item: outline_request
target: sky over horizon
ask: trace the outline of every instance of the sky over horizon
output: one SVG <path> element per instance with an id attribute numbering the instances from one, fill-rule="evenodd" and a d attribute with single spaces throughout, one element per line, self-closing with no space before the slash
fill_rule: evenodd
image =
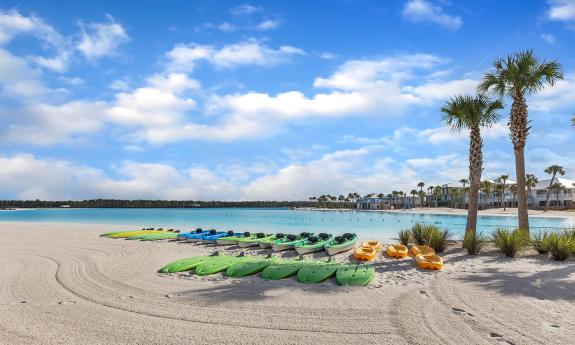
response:
<path id="1" fill-rule="evenodd" d="M 474 93 L 478 82 L 496 58 L 531 48 L 539 58 L 561 62 L 566 79 L 528 98 L 529 114 L 533 126 L 526 148 L 526 171 L 545 179 L 544 169 L 553 163 L 565 166 L 567 178 L 575 179 L 574 128 L 569 125 L 575 109 L 575 0 L 524 1 L 520 2 L 427 0 L 374 1 L 364 0 L 328 1 L 199 1 L 141 2 L 7 1 L 0 2 L 0 199 L 89 199 L 94 198 L 220 200 L 303 200 L 323 194 L 410 192 L 420 180 L 431 186 L 455 182 L 468 175 L 468 139 L 442 126 L 440 110 L 443 103 L 456 94 Z M 507 125 L 510 103 L 508 99 L 500 122 L 484 132 L 484 179 L 507 174 L 514 180 L 515 165 Z"/>

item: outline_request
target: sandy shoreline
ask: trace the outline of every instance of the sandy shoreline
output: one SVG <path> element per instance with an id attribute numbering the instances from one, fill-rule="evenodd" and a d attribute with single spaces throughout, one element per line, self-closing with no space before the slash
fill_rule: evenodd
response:
<path id="1" fill-rule="evenodd" d="M 452 248 L 445 253 L 446 267 L 441 273 L 416 270 L 412 259 L 394 260 L 383 258 L 376 263 L 377 278 L 367 287 L 341 287 L 330 281 L 315 285 L 303 285 L 292 279 L 268 282 L 254 276 L 235 280 L 221 275 L 201 277 L 186 275 L 160 275 L 155 271 L 163 264 L 184 257 L 207 253 L 215 250 L 201 245 L 115 240 L 97 237 L 101 232 L 125 228 L 120 226 L 48 223 L 0 222 L 0 344 L 346 344 L 354 342 L 369 344 L 531 344 L 570 343 L 575 336 L 575 262 L 556 263 L 530 252 L 511 260 L 490 249 L 478 257 L 465 256 L 460 248 Z M 254 251 L 265 255 L 265 250 Z"/>
<path id="2" fill-rule="evenodd" d="M 296 210 L 332 211 L 351 212 L 374 212 L 395 213 L 430 214 L 453 215 L 467 216 L 467 209 L 458 209 L 438 207 L 438 208 L 415 208 L 407 210 L 397 209 L 399 210 L 361 210 L 353 209 L 321 208 L 296 208 Z M 546 218 L 558 218 L 575 219 L 575 211 L 562 211 L 550 210 L 546 211 L 538 210 L 529 210 L 529 217 Z M 504 212 L 503 208 L 494 208 L 496 209 L 478 210 L 478 216 L 517 216 L 517 208 L 507 208 Z"/>

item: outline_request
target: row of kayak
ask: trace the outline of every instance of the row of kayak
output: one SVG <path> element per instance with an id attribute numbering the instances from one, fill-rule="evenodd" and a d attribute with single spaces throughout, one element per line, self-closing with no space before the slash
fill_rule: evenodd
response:
<path id="1" fill-rule="evenodd" d="M 220 245 L 237 245 L 242 248 L 247 248 L 257 246 L 261 248 L 270 248 L 275 252 L 279 252 L 294 249 L 301 255 L 324 250 L 330 255 L 332 255 L 353 249 L 358 239 L 356 234 L 346 233 L 341 236 L 333 236 L 332 234 L 320 233 L 316 236 L 314 233 L 303 232 L 298 235 L 278 233 L 274 234 L 257 233 L 253 234 L 249 232 L 238 233 L 233 231 L 221 232 L 214 230 L 207 230 L 197 229 L 193 232 L 181 233 L 176 231 L 143 229 L 144 230 L 132 231 L 109 232 L 101 235 L 111 238 L 124 238 L 128 240 L 155 241 L 155 240 L 174 239 L 189 242 L 195 242 L 216 243 Z"/>
<path id="2" fill-rule="evenodd" d="M 160 273 L 173 273 L 189 271 L 193 270 L 195 274 L 202 276 L 223 272 L 230 277 L 242 277 L 261 273 L 262 278 L 268 280 L 277 280 L 286 278 L 296 275 L 299 282 L 304 283 L 320 283 L 335 276 L 337 283 L 341 285 L 354 285 L 365 286 L 373 279 L 375 274 L 373 265 L 363 264 L 344 264 L 334 261 L 299 259 L 290 259 L 286 260 L 271 256 L 271 254 L 266 257 L 250 256 L 242 254 L 237 256 L 221 255 L 197 256 L 176 261 L 166 265 L 160 269 Z"/>

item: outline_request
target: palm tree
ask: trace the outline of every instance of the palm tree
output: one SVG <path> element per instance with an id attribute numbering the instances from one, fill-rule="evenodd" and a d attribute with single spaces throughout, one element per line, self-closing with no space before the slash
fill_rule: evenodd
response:
<path id="1" fill-rule="evenodd" d="M 436 203 L 436 207 L 437 209 L 438 205 L 440 199 L 443 194 L 443 191 L 441 187 L 440 186 L 436 186 L 433 191 L 433 194 L 435 198 Z"/>
<path id="2" fill-rule="evenodd" d="M 556 209 L 558 209 L 560 201 L 559 200 L 559 195 L 561 191 L 565 189 L 565 188 L 561 183 L 557 182 L 555 183 L 553 183 L 550 187 L 550 189 L 554 191 L 556 195 Z"/>
<path id="3" fill-rule="evenodd" d="M 491 181 L 487 180 L 480 182 L 480 188 L 483 193 L 484 193 L 484 202 L 483 209 L 486 209 L 487 199 L 489 195 L 489 194 L 493 192 L 493 184 Z"/>
<path id="4" fill-rule="evenodd" d="M 424 190 L 422 190 L 425 185 L 425 184 L 424 182 L 420 182 L 416 185 L 419 187 L 420 187 L 420 191 L 422 192 Z"/>
<path id="5" fill-rule="evenodd" d="M 555 61 L 541 61 L 534 55 L 532 49 L 509 56 L 505 59 L 498 59 L 493 63 L 494 70 L 487 72 L 482 79 L 478 89 L 482 93 L 492 92 L 501 98 L 508 96 L 513 100 L 509 120 L 510 135 L 514 148 L 519 203 L 518 208 L 519 227 L 529 233 L 529 228 L 525 176 L 525 165 L 524 150 L 530 128 L 530 122 L 528 118 L 528 110 L 525 95 L 539 92 L 547 85 L 553 86 L 557 80 L 564 79 L 560 64 Z"/>
<path id="6" fill-rule="evenodd" d="M 510 175 L 502 175 L 498 178 L 498 182 L 501 183 L 502 183 L 503 187 L 502 192 L 502 199 L 504 211 L 506 210 L 506 201 L 505 194 L 506 186 L 506 182 L 509 176 Z"/>
<path id="7" fill-rule="evenodd" d="M 545 211 L 548 211 L 550 190 L 552 185 L 553 184 L 557 174 L 561 175 L 561 176 L 565 175 L 565 172 L 563 167 L 556 165 L 552 165 L 545 169 L 544 172 L 552 175 L 547 192 L 546 202 Z"/>
<path id="8" fill-rule="evenodd" d="M 483 141 L 481 135 L 481 127 L 490 127 L 497 122 L 500 117 L 498 111 L 504 107 L 500 100 L 490 101 L 487 97 L 483 96 L 472 97 L 467 95 L 464 96 L 456 96 L 446 103 L 441 109 L 444 124 L 450 127 L 454 132 L 469 131 L 470 140 L 469 149 L 469 174 L 471 182 L 466 179 L 461 179 L 464 189 L 466 184 L 470 182 L 470 193 L 467 222 L 466 231 L 471 231 L 475 232 L 477 223 L 477 217 L 479 197 L 479 186 L 481 178 L 483 159 Z"/>
<path id="9" fill-rule="evenodd" d="M 510 193 L 511 192 L 513 195 L 513 207 L 515 207 L 515 203 L 516 197 L 518 191 L 516 183 L 509 186 Z"/>
<path id="10" fill-rule="evenodd" d="M 469 181 L 468 179 L 460 179 L 459 182 L 462 183 L 464 189 L 463 200 L 464 200 L 462 206 L 464 208 L 465 208 L 464 203 L 465 205 L 465 196 L 466 198 L 465 188 L 467 183 L 468 185 Z"/>
<path id="11" fill-rule="evenodd" d="M 425 197 L 425 192 L 421 191 L 419 192 L 418 193 L 418 194 L 420 198 L 420 207 L 422 208 L 424 207 L 423 202 L 423 201 Z"/>
<path id="12" fill-rule="evenodd" d="M 313 201 L 317 200 L 317 197 L 313 196 L 315 197 L 309 197 L 310 202 L 311 201 Z"/>
<path id="13" fill-rule="evenodd" d="M 501 206 L 503 193 L 504 192 L 504 188 L 502 184 L 497 184 L 494 186 L 494 190 L 498 198 L 499 203 Z"/>
<path id="14" fill-rule="evenodd" d="M 411 207 L 415 207 L 415 196 L 417 195 L 417 191 L 416 189 L 412 189 L 410 192 L 410 193 L 412 196 L 412 204 L 413 206 Z"/>
<path id="15" fill-rule="evenodd" d="M 531 201 L 531 206 L 533 207 L 534 202 L 532 194 L 532 188 L 534 188 L 537 184 L 539 181 L 537 177 L 535 175 L 531 174 L 526 174 L 526 185 L 528 193 L 529 198 Z"/>

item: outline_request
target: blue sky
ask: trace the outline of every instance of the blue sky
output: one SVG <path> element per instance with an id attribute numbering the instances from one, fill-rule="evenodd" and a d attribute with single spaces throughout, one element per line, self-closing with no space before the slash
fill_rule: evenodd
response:
<path id="1" fill-rule="evenodd" d="M 245 200 L 262 199 L 299 200 L 320 194 L 375 193 L 413 189 L 420 180 L 432 185 L 454 182 L 467 176 L 467 138 L 442 127 L 439 108 L 451 95 L 474 92 L 477 82 L 495 59 L 523 49 L 533 49 L 540 58 L 555 59 L 562 63 L 566 79 L 528 100 L 533 127 L 527 147 L 527 171 L 544 178 L 543 168 L 553 163 L 565 166 L 568 178 L 575 176 L 574 140 L 569 120 L 575 109 L 575 0 L 505 2 L 429 0 L 381 1 L 272 1 L 268 2 L 206 1 L 138 2 L 137 9 L 129 2 L 2 1 L 0 11 L 0 198 L 80 199 L 96 197 Z M 508 107 L 502 113 L 502 121 L 485 132 L 485 178 L 514 173 L 513 155 L 506 126 Z"/>

